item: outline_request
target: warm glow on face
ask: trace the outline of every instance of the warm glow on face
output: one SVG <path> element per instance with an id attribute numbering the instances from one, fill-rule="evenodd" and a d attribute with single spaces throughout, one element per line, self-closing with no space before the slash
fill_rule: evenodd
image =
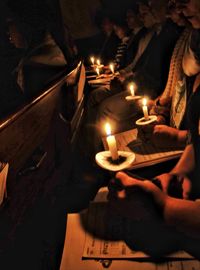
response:
<path id="1" fill-rule="evenodd" d="M 114 66 L 115 65 L 111 64 L 109 66 L 112 73 L 114 74 Z"/>
<path id="2" fill-rule="evenodd" d="M 96 58 L 92 57 L 90 59 L 92 64 L 94 65 L 95 59 Z"/>
<path id="3" fill-rule="evenodd" d="M 96 63 L 98 63 L 96 64 L 100 66 L 101 62 L 100 63 L 100 59 L 97 59 Z"/>
<path id="4" fill-rule="evenodd" d="M 147 99 L 145 98 L 143 98 L 142 102 L 144 107 L 145 106 L 147 105 Z"/>
<path id="5" fill-rule="evenodd" d="M 105 129 L 107 136 L 110 136 L 111 134 L 111 127 L 109 123 L 106 123 L 105 125 Z"/>

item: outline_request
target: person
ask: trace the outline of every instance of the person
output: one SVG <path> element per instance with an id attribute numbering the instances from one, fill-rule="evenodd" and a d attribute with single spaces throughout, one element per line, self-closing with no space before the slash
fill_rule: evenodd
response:
<path id="1" fill-rule="evenodd" d="M 138 9 L 135 7 L 131 7 L 127 9 L 126 14 L 126 20 L 129 30 L 130 28 L 130 32 L 129 34 L 130 36 L 126 51 L 123 57 L 122 62 L 121 68 L 123 68 L 130 64 L 132 60 L 134 58 L 138 48 L 138 44 L 140 40 L 146 33 L 146 29 L 143 25 L 143 23 L 140 17 Z"/>
<path id="2" fill-rule="evenodd" d="M 117 190 L 115 185 L 112 189 L 109 196 L 109 199 L 113 207 L 119 214 L 128 218 L 134 221 L 139 218 L 135 214 L 136 212 L 134 202 L 134 192 L 139 189 L 143 193 L 144 197 L 150 195 L 154 203 L 157 210 L 157 214 L 166 228 L 174 229 L 172 230 L 181 234 L 182 238 L 179 248 L 184 248 L 195 254 L 195 256 L 199 257 L 198 244 L 200 237 L 200 202 L 199 204 L 200 188 L 199 178 L 200 172 L 200 160 L 199 156 L 200 146 L 200 139 L 199 141 L 200 131 L 199 127 L 200 111 L 199 105 L 200 99 L 200 74 L 198 74 L 195 79 L 193 93 L 190 100 L 188 111 L 188 123 L 191 136 L 190 137 L 187 145 L 179 161 L 172 171 L 157 177 L 161 184 L 162 190 L 150 181 L 149 180 L 141 181 L 135 178 L 130 177 L 126 174 L 122 172 L 117 172 L 116 177 L 118 180 L 118 187 L 120 184 L 120 190 Z M 200 6 L 199 1 L 192 0 L 187 2 L 181 3 L 181 9 L 183 13 L 188 19 L 196 30 L 200 29 L 200 18 L 199 14 Z M 170 186 L 174 180 L 182 187 L 182 198 L 174 198 L 168 194 Z M 195 48 L 199 48 L 200 40 L 198 30 L 198 36 L 195 40 L 197 43 Z M 160 237 L 165 237 L 165 233 L 162 231 Z M 199 50 L 197 50 L 195 56 L 199 57 Z M 156 243 L 151 242 L 151 246 Z M 142 215 L 139 219 L 143 219 Z M 169 241 L 173 241 L 172 237 Z M 116 184 L 113 181 L 112 185 Z"/>
<path id="3" fill-rule="evenodd" d="M 126 25 L 126 24 L 119 22 L 115 22 L 113 28 L 115 33 L 120 40 L 121 42 L 119 43 L 117 48 L 115 57 L 113 62 L 115 66 L 115 69 L 119 69 L 122 65 L 122 63 L 124 55 L 126 52 L 129 40 L 128 29 Z"/>
<path id="4" fill-rule="evenodd" d="M 99 41 L 100 47 L 99 51 L 97 53 L 97 57 L 99 57 L 104 65 L 108 65 L 115 57 L 118 45 L 120 41 L 120 40 L 117 36 L 114 31 L 114 21 L 108 16 L 109 15 L 103 14 L 101 18 L 98 20 L 100 20 L 99 25 L 100 25 L 101 33 L 99 37 Z"/>
<path id="5" fill-rule="evenodd" d="M 128 82 L 133 81 L 137 84 L 139 90 L 138 90 L 137 94 L 147 94 L 153 98 L 160 94 L 161 90 L 164 85 L 168 72 L 168 61 L 170 61 L 171 55 L 177 39 L 180 33 L 177 32 L 176 29 L 171 29 L 166 22 L 166 1 L 161 1 L 157 7 L 157 2 L 152 2 L 151 7 L 147 4 L 139 4 L 139 10 L 145 27 L 150 29 L 140 41 L 137 53 L 134 60 L 137 62 L 133 71 L 134 74 L 127 81 L 123 75 L 120 75 L 118 80 L 113 80 L 110 85 L 110 89 L 104 88 L 95 89 L 89 96 L 87 107 L 88 109 L 88 126 L 95 126 L 95 122 L 99 126 L 106 120 L 110 121 L 112 125 L 114 133 L 117 132 L 128 129 L 130 125 L 134 128 L 134 121 L 130 120 L 130 115 L 134 116 L 141 111 L 134 103 L 129 103 L 125 100 L 125 96 L 130 95 L 129 90 L 126 89 Z M 95 138 L 95 144 L 98 144 L 99 139 Z M 120 82 L 122 76 L 123 83 Z M 129 72 L 125 73 L 130 75 Z M 127 129 L 127 124 L 129 125 Z"/>

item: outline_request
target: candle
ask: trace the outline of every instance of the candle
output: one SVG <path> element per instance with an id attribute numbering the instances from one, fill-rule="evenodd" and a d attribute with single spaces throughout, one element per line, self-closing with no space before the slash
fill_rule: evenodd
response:
<path id="1" fill-rule="evenodd" d="M 114 66 L 115 65 L 111 64 L 109 66 L 112 73 L 114 74 L 115 73 L 114 70 Z"/>
<path id="2" fill-rule="evenodd" d="M 105 126 L 105 128 L 107 136 L 106 140 L 108 145 L 109 150 L 111 154 L 112 160 L 117 160 L 119 158 L 116 144 L 116 140 L 114 135 L 111 135 L 111 129 L 110 124 L 107 123 Z"/>
<path id="3" fill-rule="evenodd" d="M 130 88 L 131 96 L 135 96 L 135 91 L 133 83 L 132 85 L 131 83 Z"/>
<path id="4" fill-rule="evenodd" d="M 100 59 L 97 59 L 96 62 L 99 67 L 101 64 Z"/>
<path id="5" fill-rule="evenodd" d="M 96 58 L 92 57 L 90 58 L 92 65 L 94 65 L 95 59 Z"/>
<path id="6" fill-rule="evenodd" d="M 147 105 L 147 100 L 145 97 L 142 102 L 143 103 L 143 107 L 142 107 L 144 115 L 145 120 L 149 120 L 148 110 Z"/>
<path id="7" fill-rule="evenodd" d="M 100 71 L 98 67 L 96 67 L 96 72 L 98 77 L 100 75 Z"/>

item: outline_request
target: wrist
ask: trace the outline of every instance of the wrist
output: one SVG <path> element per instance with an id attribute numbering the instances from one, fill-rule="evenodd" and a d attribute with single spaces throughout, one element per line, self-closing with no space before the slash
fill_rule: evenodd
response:
<path id="1" fill-rule="evenodd" d="M 187 141 L 188 135 L 188 131 L 184 130 L 178 130 L 177 135 L 177 144 L 180 146 L 185 146 Z"/>

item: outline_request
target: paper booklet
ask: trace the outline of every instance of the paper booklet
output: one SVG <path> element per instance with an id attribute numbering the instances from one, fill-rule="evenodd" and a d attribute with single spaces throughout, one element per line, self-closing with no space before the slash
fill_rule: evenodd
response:
<path id="1" fill-rule="evenodd" d="M 116 239 L 114 235 L 120 236 L 125 233 L 130 233 L 128 226 L 124 224 L 124 219 L 121 217 L 112 215 L 109 210 L 106 202 L 107 188 L 102 188 L 99 192 L 94 202 L 90 204 L 87 214 L 86 221 L 88 227 L 85 231 L 85 240 L 83 254 L 82 258 L 93 259 L 144 259 L 148 261 L 150 259 L 149 255 L 148 255 L 141 251 L 134 250 L 129 248 L 123 240 Z M 187 253 L 183 251 L 178 251 L 168 255 L 164 258 L 173 259 L 192 259 L 193 257 Z M 112 236 L 114 240 L 111 240 Z"/>
<path id="2" fill-rule="evenodd" d="M 8 171 L 9 165 L 8 163 L 4 163 L 0 162 L 0 206 L 3 202 L 3 200 L 6 193 L 6 184 Z"/>
<path id="3" fill-rule="evenodd" d="M 115 136 L 117 143 L 118 150 L 123 151 L 125 151 L 134 152 L 136 156 L 135 160 L 129 169 L 134 169 L 148 166 L 163 162 L 169 160 L 176 158 L 181 156 L 183 150 L 174 150 L 169 148 L 159 148 L 154 145 L 150 143 L 143 143 L 141 140 L 137 139 L 137 129 L 133 129 L 131 130 L 117 134 Z M 103 141 L 104 147 L 107 151 L 108 149 L 107 144 L 105 138 L 103 138 Z"/>

